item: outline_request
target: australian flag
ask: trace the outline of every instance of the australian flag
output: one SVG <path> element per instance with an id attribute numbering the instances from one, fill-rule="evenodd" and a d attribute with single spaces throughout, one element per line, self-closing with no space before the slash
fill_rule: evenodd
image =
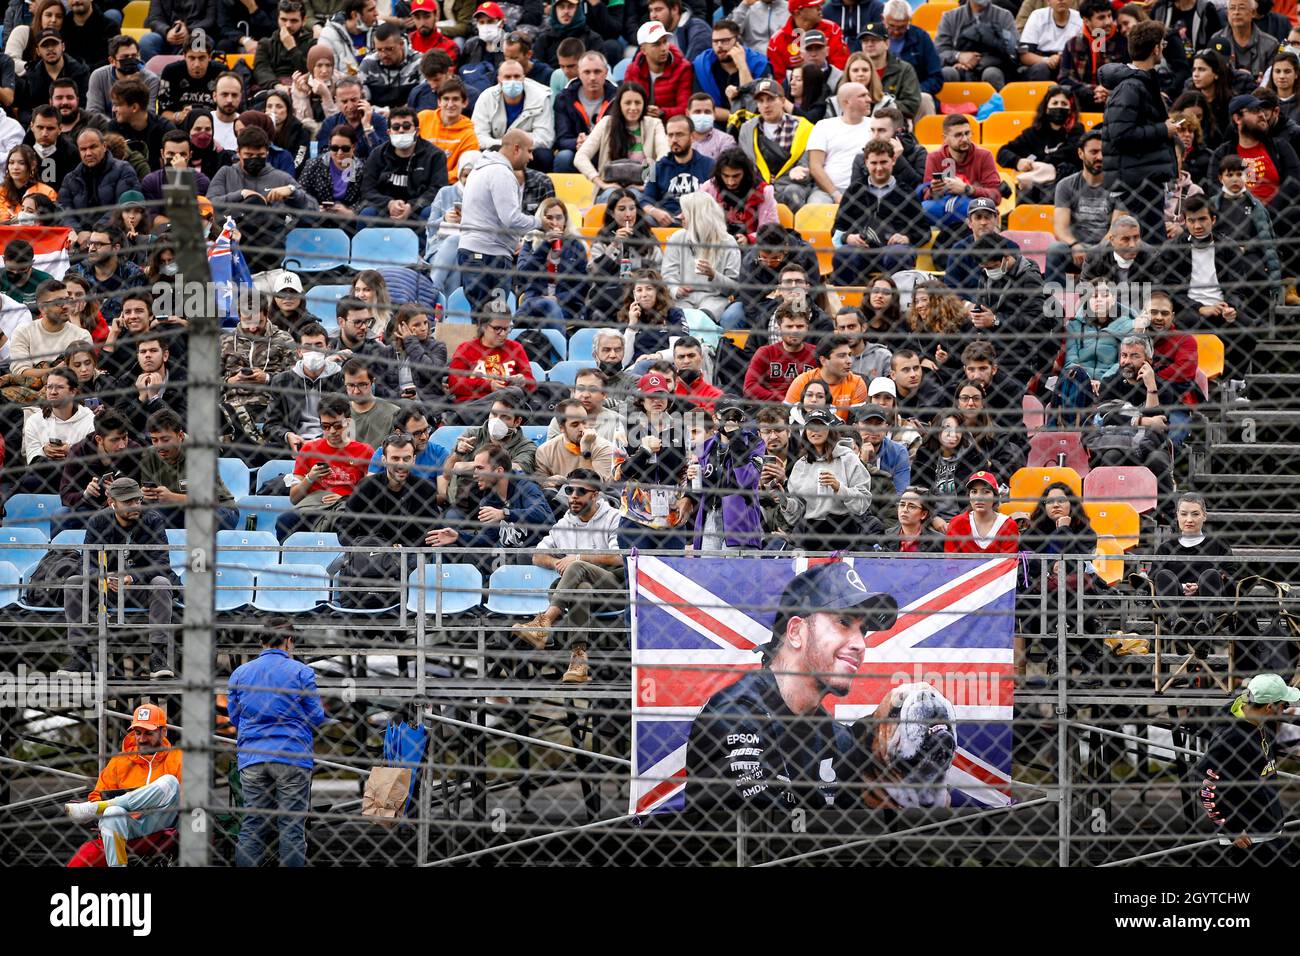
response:
<path id="1" fill-rule="evenodd" d="M 870 633 L 862 666 L 848 695 L 823 700 L 826 717 L 848 723 L 871 714 L 892 687 L 911 682 L 929 682 L 954 706 L 957 752 L 946 777 L 953 805 L 1004 806 L 1011 802 L 1010 780 L 1014 678 L 1013 645 L 1016 558 L 1002 555 L 981 561 L 950 558 L 898 559 L 870 557 L 846 557 L 868 590 L 893 594 L 899 606 L 898 620 L 889 630 Z M 632 564 L 633 764 L 629 812 L 637 814 L 679 810 L 685 806 L 686 752 L 691 723 L 712 695 L 762 665 L 758 647 L 770 640 L 775 601 L 790 578 L 821 558 L 676 558 L 639 555 Z"/>
<path id="2" fill-rule="evenodd" d="M 250 291 L 253 286 L 252 275 L 234 237 L 236 232 L 233 218 L 227 217 L 217 240 L 208 250 L 208 259 L 214 293 L 215 306 L 223 328 L 234 328 L 238 323 L 239 315 L 238 306 L 241 285 Z"/>

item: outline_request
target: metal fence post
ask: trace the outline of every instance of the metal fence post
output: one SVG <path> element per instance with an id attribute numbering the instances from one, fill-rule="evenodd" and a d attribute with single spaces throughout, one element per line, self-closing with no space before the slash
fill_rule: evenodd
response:
<path id="1" fill-rule="evenodd" d="M 186 866 L 206 866 L 210 863 L 211 832 L 203 817 L 213 804 L 212 749 L 208 736 L 214 725 L 215 532 L 216 478 L 218 472 L 219 326 L 207 257 L 206 238 L 201 231 L 194 174 L 189 170 L 172 171 L 164 188 L 164 208 L 174 236 L 179 277 L 176 289 L 202 288 L 200 313 L 188 315 L 187 357 L 186 528 L 187 569 L 184 594 L 181 726 L 185 768 L 181 786 L 181 812 L 202 811 L 180 826 L 180 863 Z"/>
<path id="2" fill-rule="evenodd" d="M 1056 716 L 1057 720 L 1058 764 L 1057 768 L 1059 792 L 1058 809 L 1058 864 L 1062 867 L 1070 866 L 1070 816 L 1072 811 L 1068 767 L 1069 747 L 1067 719 L 1068 715 L 1068 667 L 1065 592 L 1062 582 L 1058 580 L 1057 595 L 1057 616 L 1058 656 Z M 1040 575 L 1045 583 L 1047 575 L 1047 559 L 1044 557 Z"/>

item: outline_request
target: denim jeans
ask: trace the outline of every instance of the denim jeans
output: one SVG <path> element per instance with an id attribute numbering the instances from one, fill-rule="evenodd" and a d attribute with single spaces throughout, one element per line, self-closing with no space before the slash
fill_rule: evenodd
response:
<path id="1" fill-rule="evenodd" d="M 833 255 L 833 268 L 831 280 L 833 284 L 847 286 L 867 286 L 871 274 L 876 272 L 888 274 L 901 270 L 915 268 L 916 255 L 906 246 L 890 246 L 871 248 L 842 245 L 835 249 Z"/>
<path id="2" fill-rule="evenodd" d="M 168 43 L 163 35 L 151 31 L 145 33 L 140 39 L 139 43 L 141 63 L 146 64 L 153 57 L 158 55 L 176 53 L 180 52 L 179 48 L 174 47 Z"/>
<path id="3" fill-rule="evenodd" d="M 554 172 L 559 173 L 577 173 L 574 161 L 576 154 L 576 150 L 563 149 L 556 152 L 554 156 Z"/>
<path id="4" fill-rule="evenodd" d="M 506 255 L 490 255 L 468 251 L 462 248 L 457 250 L 457 264 L 461 274 L 462 287 L 473 311 L 477 313 L 489 302 L 499 298 L 504 303 L 509 274 L 514 270 L 514 257 Z"/>
<path id="5" fill-rule="evenodd" d="M 176 825 L 179 802 L 179 783 L 175 775 L 165 774 L 153 782 L 109 801 L 100 818 L 99 825 L 107 866 L 112 867 L 123 867 L 127 865 L 127 842 Z"/>
<path id="6" fill-rule="evenodd" d="M 306 813 L 310 806 L 311 770 L 282 763 L 263 762 L 246 767 L 240 771 L 245 807 L 249 812 L 242 819 L 236 853 L 236 865 L 240 867 L 260 866 L 267 847 L 269 830 L 274 826 L 278 829 L 280 866 L 285 867 L 302 867 L 306 865 Z M 257 812 L 259 810 L 277 810 L 289 815 L 271 817 Z"/>
<path id="7" fill-rule="evenodd" d="M 745 330 L 749 329 L 749 318 L 743 303 L 737 300 L 730 303 L 723 312 L 720 321 L 721 328 L 725 331 Z"/>
<path id="8" fill-rule="evenodd" d="M 431 270 L 430 277 L 433 284 L 447 299 L 452 293 L 461 287 L 461 278 L 457 268 L 457 255 L 459 247 L 459 238 L 455 236 L 447 236 L 442 239 L 431 257 Z"/>

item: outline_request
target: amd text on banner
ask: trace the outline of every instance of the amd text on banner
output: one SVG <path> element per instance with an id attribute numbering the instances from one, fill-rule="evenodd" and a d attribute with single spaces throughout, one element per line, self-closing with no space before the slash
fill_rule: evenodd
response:
<path id="1" fill-rule="evenodd" d="M 640 814 L 698 808 L 701 801 L 719 799 L 728 805 L 947 806 L 1009 805 L 1014 681 L 1013 642 L 1016 565 L 1013 557 L 990 560 L 846 558 L 833 586 L 878 593 L 889 608 L 863 639 L 817 666 L 792 667 L 809 674 L 849 668 L 803 718 L 791 712 L 761 647 L 772 641 L 774 620 L 791 578 L 809 568 L 804 558 L 678 558 L 635 556 L 632 563 L 633 765 L 630 812 Z M 831 612 L 825 628 L 853 623 Z M 689 775 L 711 781 L 706 799 L 703 785 L 688 782 Z"/>

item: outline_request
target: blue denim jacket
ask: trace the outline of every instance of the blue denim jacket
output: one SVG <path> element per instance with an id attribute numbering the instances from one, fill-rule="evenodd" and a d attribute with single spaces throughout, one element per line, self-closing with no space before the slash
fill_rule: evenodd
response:
<path id="1" fill-rule="evenodd" d="M 262 651 L 258 658 L 239 667 L 229 678 L 228 714 L 231 724 L 237 728 L 238 765 L 240 769 L 263 762 L 282 763 L 311 769 L 313 765 L 313 728 L 324 722 L 326 717 L 321 704 L 314 672 L 307 666 L 290 658 L 283 649 L 269 648 Z"/>

